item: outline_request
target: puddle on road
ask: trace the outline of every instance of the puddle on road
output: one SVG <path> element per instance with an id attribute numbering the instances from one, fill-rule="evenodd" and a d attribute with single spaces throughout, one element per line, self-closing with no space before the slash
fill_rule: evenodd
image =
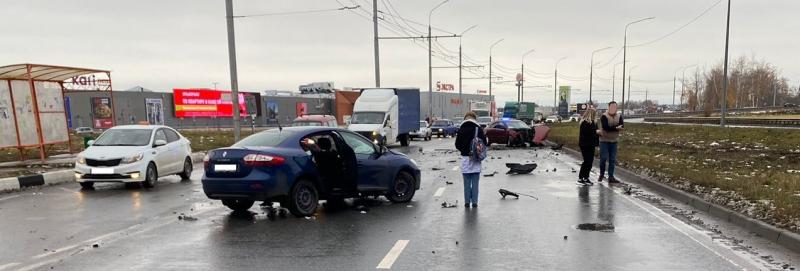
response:
<path id="1" fill-rule="evenodd" d="M 577 224 L 576 229 L 580 230 L 591 231 L 610 232 L 614 232 L 615 228 L 613 224 L 609 223 L 583 223 L 578 225 Z"/>

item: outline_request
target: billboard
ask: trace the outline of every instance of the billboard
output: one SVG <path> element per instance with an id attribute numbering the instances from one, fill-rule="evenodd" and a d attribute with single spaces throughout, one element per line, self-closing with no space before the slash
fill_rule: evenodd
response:
<path id="1" fill-rule="evenodd" d="M 267 119 L 273 121 L 277 119 L 279 113 L 278 108 L 278 103 L 275 101 L 268 101 L 266 102 L 267 112 Z"/>
<path id="2" fill-rule="evenodd" d="M 175 117 L 179 118 L 190 117 L 233 117 L 233 109 L 231 96 L 231 92 L 226 90 L 194 89 L 173 89 L 174 99 Z M 247 116 L 248 112 L 247 107 L 247 103 L 244 97 L 245 93 L 240 92 L 238 96 L 239 104 L 240 116 Z"/>
<path id="3" fill-rule="evenodd" d="M 296 103 L 296 116 L 299 117 L 304 115 L 307 114 L 307 104 L 305 103 L 300 102 Z"/>
<path id="4" fill-rule="evenodd" d="M 108 97 L 92 97 L 91 99 L 92 117 L 93 127 L 98 128 L 105 129 L 113 127 L 113 116 L 111 104 L 111 99 Z"/>
<path id="5" fill-rule="evenodd" d="M 146 98 L 145 101 L 145 106 L 147 123 L 153 125 L 164 125 L 163 100 L 159 98 Z"/>
<path id="6" fill-rule="evenodd" d="M 565 118 L 568 117 L 569 113 L 569 107 L 571 90 L 571 86 L 560 86 L 559 89 L 558 109 L 557 110 L 558 114 Z"/>

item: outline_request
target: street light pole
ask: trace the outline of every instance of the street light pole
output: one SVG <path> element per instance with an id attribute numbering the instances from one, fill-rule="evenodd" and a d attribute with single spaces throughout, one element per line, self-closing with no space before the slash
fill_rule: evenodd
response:
<path id="1" fill-rule="evenodd" d="M 501 38 L 495 42 L 490 46 L 489 61 L 489 96 L 492 97 L 492 65 L 492 53 L 493 47 L 504 40 L 504 38 Z"/>
<path id="2" fill-rule="evenodd" d="M 431 9 L 429 13 L 428 28 L 428 47 L 429 55 L 428 53 L 429 67 L 428 66 L 429 73 L 429 105 L 428 116 L 432 116 L 432 58 L 432 44 L 431 21 L 432 13 L 438 8 L 450 0 L 444 0 L 437 5 L 432 9 Z M 378 5 L 373 4 L 374 9 Z M 373 0 L 376 1 L 378 0 Z"/>
<path id="3" fill-rule="evenodd" d="M 727 13 L 726 31 L 725 52 L 724 62 L 723 87 L 723 102 L 721 111 L 720 126 L 725 128 L 725 121 L 727 102 L 728 73 L 728 59 L 729 37 L 730 15 L 731 0 L 728 0 Z"/>
<path id="4" fill-rule="evenodd" d="M 624 40 L 623 51 L 623 74 L 622 79 L 623 77 L 622 100 L 623 104 L 622 105 L 622 111 L 621 113 L 624 117 L 625 89 L 624 79 L 626 75 L 626 64 L 627 42 L 627 31 L 629 26 L 633 24 L 648 20 L 654 19 L 656 17 L 647 17 L 649 18 L 644 18 L 639 20 L 628 23 L 625 28 Z"/>
<path id="5" fill-rule="evenodd" d="M 612 48 L 613 47 L 607 47 L 599 49 L 598 49 L 592 52 L 590 62 L 590 68 L 589 97 L 589 105 L 593 105 L 592 95 L 593 79 L 593 69 L 594 65 L 593 58 L 595 53 Z"/>
<path id="6" fill-rule="evenodd" d="M 622 62 L 618 63 L 616 63 L 613 68 L 612 77 L 612 101 L 616 100 L 615 99 L 615 77 L 616 69 L 618 65 L 622 64 Z M 624 77 L 623 79 L 623 85 L 624 83 Z"/>
<path id="7" fill-rule="evenodd" d="M 629 102 L 632 90 L 631 81 L 631 75 L 633 70 L 639 66 L 637 64 L 630 69 L 630 73 L 628 75 L 628 90 L 627 102 Z M 624 91 L 624 76 L 623 79 L 623 102 L 623 106 L 622 108 L 624 113 L 624 106 L 626 103 L 626 99 Z"/>
<path id="8" fill-rule="evenodd" d="M 232 91 L 231 95 L 233 111 L 233 116 L 232 116 L 234 132 L 234 141 L 238 143 L 240 136 L 240 121 L 239 123 L 240 115 L 238 93 L 238 83 L 237 70 L 235 46 L 235 39 L 232 0 L 226 0 L 226 10 L 227 32 L 229 59 L 231 87 Z"/>
<path id="9" fill-rule="evenodd" d="M 558 67 L 559 63 L 565 59 L 567 58 L 565 57 L 563 57 L 558 60 L 557 60 L 555 65 L 554 80 L 554 107 L 553 109 L 556 113 L 557 111 L 558 103 L 557 94 L 558 86 L 557 82 L 558 76 L 557 77 L 558 71 Z"/>
<path id="10" fill-rule="evenodd" d="M 462 62 L 462 38 L 464 34 L 472 29 L 473 29 L 478 26 L 477 25 L 473 25 L 462 32 L 459 36 L 459 65 L 458 70 L 459 68 L 459 107 L 460 115 L 464 115 L 463 109 L 462 88 L 462 79 L 463 81 L 462 72 L 463 67 Z"/>
<path id="11" fill-rule="evenodd" d="M 374 42 L 374 53 L 375 75 L 375 85 L 378 89 L 380 86 L 380 72 L 379 49 L 379 42 L 378 29 L 377 4 L 377 0 L 373 0 L 373 20 Z"/>
<path id="12" fill-rule="evenodd" d="M 524 80 L 525 76 L 524 71 L 524 61 L 526 56 L 531 53 L 535 52 L 535 49 L 532 49 L 523 54 L 521 64 L 521 79 L 519 83 L 520 85 L 520 89 L 518 95 L 518 102 L 523 102 L 524 100 Z"/>

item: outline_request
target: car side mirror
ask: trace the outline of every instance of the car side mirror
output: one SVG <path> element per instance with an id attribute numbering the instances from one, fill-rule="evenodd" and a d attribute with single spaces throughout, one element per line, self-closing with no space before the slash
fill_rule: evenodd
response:
<path id="1" fill-rule="evenodd" d="M 95 142 L 95 140 L 89 140 L 88 142 L 87 140 L 87 145 L 90 146 L 92 146 Z"/>
<path id="2" fill-rule="evenodd" d="M 164 140 L 160 139 L 159 140 L 155 140 L 154 144 L 153 145 L 154 147 L 158 147 L 166 145 L 168 143 Z"/>

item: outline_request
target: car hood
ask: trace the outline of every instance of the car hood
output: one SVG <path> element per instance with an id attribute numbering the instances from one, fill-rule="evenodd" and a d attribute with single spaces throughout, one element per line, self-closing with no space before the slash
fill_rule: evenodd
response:
<path id="1" fill-rule="evenodd" d="M 349 130 L 359 132 L 366 132 L 377 131 L 381 128 L 381 124 L 350 124 L 348 127 Z"/>
<path id="2" fill-rule="evenodd" d="M 122 158 L 135 155 L 141 153 L 151 148 L 148 146 L 91 146 L 79 154 L 81 157 L 99 160 Z"/>

